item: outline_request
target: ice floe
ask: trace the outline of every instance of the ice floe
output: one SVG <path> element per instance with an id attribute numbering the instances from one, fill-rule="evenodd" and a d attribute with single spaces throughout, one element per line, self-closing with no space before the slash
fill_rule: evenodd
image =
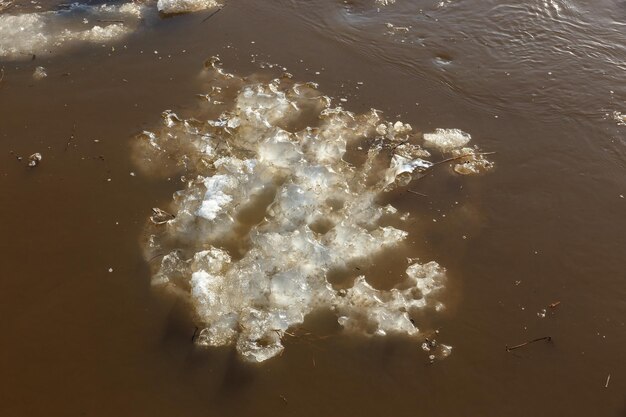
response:
<path id="1" fill-rule="evenodd" d="M 116 42 L 133 33 L 148 16 L 157 17 L 157 10 L 163 15 L 195 12 L 220 7 L 220 3 L 212 0 L 147 0 L 145 1 L 135 1 L 118 4 L 89 5 L 77 3 L 62 5 L 56 10 L 50 10 L 26 13 L 19 13 L 19 8 L 0 8 L 0 57 L 7 57 L 13 59 L 28 58 L 34 55 L 57 53 L 71 46 L 86 43 L 96 44 Z"/>
<path id="2" fill-rule="evenodd" d="M 183 118 L 170 111 L 163 112 L 163 124 L 136 137 L 135 156 L 145 174 L 167 176 L 184 173 L 183 188 L 175 194 L 167 216 L 161 216 L 147 227 L 146 258 L 153 261 L 153 285 L 170 290 L 188 300 L 203 327 L 196 340 L 198 344 L 212 346 L 233 345 L 244 359 L 259 363 L 283 352 L 282 340 L 287 331 L 302 324 L 307 316 L 318 310 L 331 310 L 345 331 L 376 336 L 399 333 L 414 338 L 420 333 L 410 315 L 427 307 L 439 311 L 442 304 L 433 297 L 445 284 L 444 269 L 435 262 L 406 261 L 405 277 L 387 291 L 372 287 L 365 273 L 352 276 L 352 285 L 340 289 L 332 286 L 328 275 L 339 269 L 350 269 L 360 261 L 393 250 L 407 240 L 408 232 L 385 224 L 384 219 L 403 217 L 395 207 L 379 203 L 380 196 L 411 181 L 413 176 L 433 167 L 429 153 L 420 146 L 422 137 L 409 124 L 385 122 L 376 110 L 358 115 L 336 106 L 311 84 L 293 82 L 286 78 L 262 81 L 237 77 L 222 70 L 216 58 L 207 63 L 210 84 L 194 117 Z M 455 133 L 442 148 L 451 152 L 468 143 L 470 135 Z M 349 153 L 361 154 L 359 163 L 347 163 Z"/>
<path id="3" fill-rule="evenodd" d="M 108 5 L 92 6 L 75 3 L 61 10 L 15 14 L 0 14 L 0 57 L 18 58 L 57 52 L 63 48 L 82 43 L 101 43 L 119 40 L 131 33 L 138 24 L 140 18 L 146 7 L 140 4 L 130 3 L 119 5 Z"/>

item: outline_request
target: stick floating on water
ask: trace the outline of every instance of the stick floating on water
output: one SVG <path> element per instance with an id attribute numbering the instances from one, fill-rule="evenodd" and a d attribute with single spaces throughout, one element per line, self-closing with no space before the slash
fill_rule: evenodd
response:
<path id="1" fill-rule="evenodd" d="M 219 8 L 201 21 L 202 24 L 218 13 L 224 8 L 222 7 Z"/>
<path id="2" fill-rule="evenodd" d="M 528 341 L 521 344 L 509 347 L 507 344 L 506 348 L 506 351 L 509 352 L 513 350 L 517 349 L 542 340 L 550 341 L 553 339 L 549 336 L 545 336 Z"/>

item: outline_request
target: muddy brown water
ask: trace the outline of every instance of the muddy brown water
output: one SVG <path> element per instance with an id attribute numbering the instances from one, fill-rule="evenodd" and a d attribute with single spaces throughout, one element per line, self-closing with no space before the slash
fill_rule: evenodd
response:
<path id="1" fill-rule="evenodd" d="M 233 1 L 207 21 L 205 12 L 159 20 L 111 48 L 98 45 L 24 61 L 1 60 L 5 76 L 0 88 L 0 220 L 1 416 L 249 416 L 493 416 L 626 416 L 626 221 L 626 128 L 611 117 L 612 111 L 626 111 L 624 3 L 619 1 L 435 2 L 400 0 L 378 12 L 372 2 L 298 1 Z M 129 137 L 158 122 L 160 112 L 168 108 L 183 113 L 193 108 L 204 60 L 219 53 L 227 69 L 242 75 L 258 72 L 261 60 L 285 66 L 298 80 L 314 80 L 329 95 L 348 98 L 346 108 L 356 111 L 377 108 L 426 132 L 440 126 L 469 131 L 480 148 L 495 152 L 496 170 L 481 177 L 457 177 L 444 170 L 410 185 L 425 196 L 395 192 L 388 200 L 400 209 L 413 212 L 409 241 L 422 260 L 436 260 L 448 269 L 444 312 L 423 318 L 425 324 L 440 331 L 437 339 L 454 347 L 451 357 L 431 364 L 417 342 L 400 337 L 364 338 L 343 335 L 323 316 L 306 323 L 326 338 L 312 341 L 287 339 L 284 355 L 257 366 L 242 363 L 231 349 L 204 349 L 191 344 L 194 322 L 184 303 L 153 291 L 139 240 L 152 207 L 165 206 L 181 183 L 142 176 L 133 162 Z M 393 279 L 399 268 L 382 257 L 376 260 L 377 287 Z M 539 342 L 507 353 L 505 346 L 551 335 L 552 343 Z M 24 159 L 35 151 L 44 155 L 40 166 L 29 170 Z M 49 77 L 35 82 L 31 74 L 38 64 L 46 67 Z M 386 22 L 411 28 L 388 35 Z"/>

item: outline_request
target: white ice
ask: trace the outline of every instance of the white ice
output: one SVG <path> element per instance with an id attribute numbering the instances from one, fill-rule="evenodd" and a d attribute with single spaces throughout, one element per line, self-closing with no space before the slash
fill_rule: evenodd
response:
<path id="1" fill-rule="evenodd" d="M 192 12 L 219 7 L 220 5 L 217 1 L 213 0 L 158 0 L 157 7 L 159 12 L 167 14 L 175 14 Z"/>
<path id="2" fill-rule="evenodd" d="M 454 149 L 460 148 L 468 144 L 471 139 L 470 135 L 458 129 L 445 129 L 437 128 L 434 133 L 427 133 L 423 135 L 426 145 L 437 148 L 443 151 L 450 151 Z"/>
<path id="3" fill-rule="evenodd" d="M 359 115 L 329 105 L 330 100 L 310 86 L 277 79 L 267 83 L 247 81 L 223 72 L 210 70 L 219 86 L 212 91 L 238 89 L 238 94 L 218 117 L 204 122 L 179 117 L 170 112 L 164 113 L 164 124 L 157 130 L 140 135 L 137 144 L 140 163 L 149 173 L 152 167 L 161 172 L 160 157 L 180 161 L 186 172 L 185 188 L 176 193 L 171 209 L 176 217 L 162 225 L 154 225 L 147 240 L 147 257 L 166 252 L 154 275 L 154 284 L 171 290 L 189 300 L 203 326 L 197 343 L 213 346 L 233 345 L 245 360 L 261 362 L 277 355 L 283 350 L 282 338 L 289 329 L 298 326 L 315 310 L 332 310 L 345 330 L 372 335 L 403 334 L 414 338 L 420 333 L 410 318 L 413 311 L 441 304 L 432 298 L 444 285 L 444 270 L 435 262 L 407 262 L 406 275 L 397 286 L 389 290 L 375 289 L 364 275 L 354 277 L 352 287 L 336 290 L 328 280 L 329 273 L 397 247 L 407 239 L 408 232 L 382 223 L 382 218 L 400 218 L 401 214 L 393 206 L 377 203 L 381 195 L 403 185 L 415 174 L 432 166 L 425 151 L 416 142 L 419 138 L 408 124 L 383 122 L 376 110 Z M 312 113 L 317 115 L 316 125 L 289 132 L 285 127 Z M 354 165 L 345 161 L 349 147 L 362 147 L 367 154 L 361 164 Z M 262 219 L 251 226 L 240 219 L 248 206 L 263 214 Z M 224 242 L 235 242 L 240 251 L 224 246 Z M 324 231 L 315 227 L 320 221 L 327 225 Z M 271 202 L 258 204 L 268 194 Z M 218 94 L 216 102 L 228 100 Z"/>
<path id="4" fill-rule="evenodd" d="M 76 3 L 63 10 L 34 13 L 13 14 L 5 13 L 0 15 L 0 57 L 21 58 L 44 54 L 53 53 L 65 47 L 82 43 L 99 43 L 115 41 L 127 36 L 136 26 L 146 7 L 133 3 L 128 3 L 121 5 L 111 5 L 89 6 Z M 124 23 L 116 22 L 123 19 Z M 113 23 L 104 23 L 109 20 Z"/>

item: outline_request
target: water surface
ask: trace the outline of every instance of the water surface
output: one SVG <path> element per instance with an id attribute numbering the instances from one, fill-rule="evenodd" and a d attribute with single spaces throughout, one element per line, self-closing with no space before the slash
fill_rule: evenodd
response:
<path id="1" fill-rule="evenodd" d="M 0 283 L 3 340 L 0 364 L 6 382 L 0 409 L 6 415 L 332 415 L 583 415 L 623 416 L 626 411 L 624 252 L 626 248 L 624 220 L 626 146 L 625 128 L 613 112 L 626 112 L 624 3 L 619 1 L 401 1 L 383 7 L 371 1 L 241 1 L 232 1 L 206 21 L 211 11 L 165 18 L 149 13 L 126 39 L 102 44 L 78 44 L 23 59 L 0 58 L 4 76 L 0 89 L 0 182 L 4 196 L 0 208 L 3 258 Z M 452 356 L 432 364 L 414 339 L 349 337 L 341 333 L 331 318 L 321 313 L 305 324 L 321 339 L 285 339 L 285 353 L 257 367 L 243 363 L 230 348 L 205 349 L 191 343 L 196 323 L 187 305 L 150 288 L 150 268 L 143 255 L 141 239 L 151 207 L 165 207 L 182 182 L 142 175 L 132 157 L 131 137 L 158 124 L 163 109 L 192 114 L 203 87 L 204 59 L 219 54 L 227 69 L 239 75 L 290 71 L 296 80 L 313 81 L 351 111 L 364 112 L 374 107 L 427 133 L 437 128 L 458 128 L 470 133 L 481 149 L 495 152 L 496 170 L 479 177 L 459 177 L 445 170 L 413 182 L 410 188 L 424 195 L 391 193 L 388 203 L 412 214 L 409 247 L 422 261 L 435 260 L 447 268 L 446 290 L 440 295 L 447 309 L 420 317 L 420 327 L 440 330 L 437 339 L 453 346 Z M 373 261 L 374 286 L 392 286 L 403 269 L 385 258 Z M 506 353 L 509 346 L 542 336 L 553 338 Z M 26 168 L 26 157 L 40 151 L 44 160 L 34 169 Z M 37 66 L 45 66 L 48 76 L 36 82 L 31 75 Z M 4 13 L 38 10 L 26 2 Z"/>

